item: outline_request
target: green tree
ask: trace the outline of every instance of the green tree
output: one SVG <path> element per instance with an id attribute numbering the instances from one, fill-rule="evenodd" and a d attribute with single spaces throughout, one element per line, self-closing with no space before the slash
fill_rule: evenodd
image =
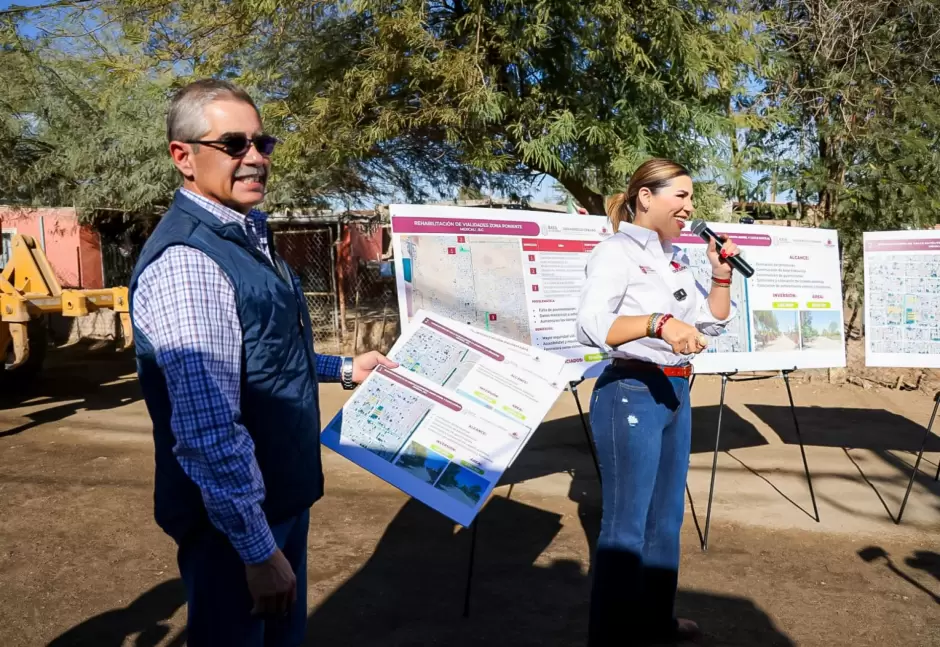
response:
<path id="1" fill-rule="evenodd" d="M 590 213 L 603 213 L 603 193 L 622 188 L 628 175 L 648 155 L 669 156 L 701 169 L 713 158 L 715 139 L 727 130 L 725 108 L 759 49 L 762 36 L 754 27 L 757 16 L 729 0 L 658 0 L 637 4 L 608 0 L 581 3 L 570 0 L 495 2 L 484 0 L 359 0 L 354 3 L 228 3 L 209 13 L 201 0 L 156 5 L 139 0 L 97 4 L 99 12 L 121 19 L 126 37 L 143 44 L 150 57 L 197 74 L 227 72 L 260 91 L 267 101 L 266 118 L 285 139 L 279 162 L 286 177 L 329 175 L 331 184 L 398 192 L 408 199 L 420 200 L 435 194 L 449 196 L 459 186 L 522 194 L 533 178 L 546 174 L 558 180 Z"/>
<path id="2" fill-rule="evenodd" d="M 92 152 L 93 160 L 78 159 L 75 139 L 44 122 L 40 125 L 57 151 L 32 176 L 60 177 L 55 189 L 61 200 L 138 209 L 165 201 L 173 174 L 154 152 L 163 147 L 155 125 L 170 87 L 196 75 L 232 76 L 264 100 L 266 124 L 282 138 L 270 204 L 291 205 L 318 198 L 350 200 L 395 194 L 410 200 L 452 196 L 455 187 L 523 194 L 534 178 L 550 174 L 590 213 L 603 213 L 603 194 L 622 188 L 633 169 L 649 155 L 669 156 L 699 170 L 710 166 L 728 128 L 727 109 L 760 49 L 764 31 L 754 28 L 760 16 L 730 0 L 655 0 L 645 3 L 569 0 L 494 2 L 487 0 L 359 0 L 355 2 L 222 3 L 209 10 L 202 0 L 155 4 L 141 0 L 95 0 L 53 10 L 46 18 L 52 31 L 85 34 L 65 57 L 53 40 L 19 41 L 17 51 L 30 57 L 28 66 L 53 78 L 63 66 L 76 66 L 64 84 L 50 89 L 40 101 L 65 105 L 70 92 L 87 104 L 88 114 L 77 120 L 74 105 L 65 110 L 83 135 L 105 142 L 106 150 Z M 110 39 L 87 33 L 88 22 L 112 26 Z M 26 193 L 35 201 L 39 180 Z"/>
<path id="3" fill-rule="evenodd" d="M 940 195 L 933 180 L 940 171 L 940 26 L 940 6 L 932 0 L 903 0 L 860 2 L 853 0 L 779 0 L 757 3 L 766 12 L 768 32 L 775 44 L 764 72 L 765 85 L 757 109 L 772 117 L 773 126 L 753 135 L 764 144 L 767 169 L 772 169 L 774 181 L 795 192 L 805 211 L 817 212 L 822 225 L 838 228 L 843 247 L 844 287 L 851 300 L 861 293 L 861 232 L 934 224 L 940 214 Z"/>
<path id="4" fill-rule="evenodd" d="M 780 333 L 778 322 L 772 311 L 754 311 L 754 317 L 759 329 L 767 332 L 771 332 L 777 335 Z"/>
<path id="5" fill-rule="evenodd" d="M 252 91 L 265 97 L 246 70 L 240 76 L 228 59 L 226 40 L 248 24 L 234 19 L 231 24 L 214 30 L 208 24 L 221 17 L 213 12 L 202 27 L 187 21 L 188 13 L 138 12 L 152 22 L 130 21 L 130 3 L 91 2 L 27 14 L 41 28 L 39 37 L 24 36 L 25 11 L 0 15 L 0 84 L 5 88 L 0 103 L 0 143 L 11 153 L 0 167 L 0 202 L 30 205 L 75 205 L 83 218 L 120 216 L 148 221 L 166 209 L 180 180 L 167 155 L 164 122 L 168 100 L 175 89 L 198 75 L 236 76 Z M 275 164 L 266 206 L 270 209 L 301 206 L 326 207 L 331 202 L 349 203 L 380 193 L 363 168 L 335 162 L 325 155 L 309 155 L 305 164 Z M 169 46 L 164 40 L 181 34 L 191 26 L 189 47 Z M 283 136 L 284 121 L 279 114 L 264 115 L 272 130 Z M 252 55 L 255 46 L 248 40 L 239 55 Z M 289 162 L 293 157 L 289 146 L 285 157 Z"/>
<path id="6" fill-rule="evenodd" d="M 755 14 L 739 11 L 735 2 L 683 2 L 660 0 L 633 6 L 611 0 L 500 3 L 474 0 L 444 2 L 360 0 L 353 11 L 331 14 L 309 24 L 296 24 L 276 59 L 287 77 L 304 82 L 292 84 L 282 102 L 284 113 L 293 115 L 306 143 L 380 165 L 393 164 L 414 153 L 421 159 L 408 158 L 428 187 L 472 171 L 477 181 L 514 186 L 540 173 L 555 177 L 578 202 L 592 213 L 603 213 L 603 193 L 622 188 L 629 173 L 649 154 L 667 155 L 699 168 L 711 160 L 711 141 L 726 130 L 725 106 L 760 45 L 753 29 Z M 428 172 L 420 160 L 434 158 L 434 172 Z M 323 56 L 326 47 L 339 49 L 343 55 Z"/>
<path id="7" fill-rule="evenodd" d="M 818 331 L 815 330 L 813 326 L 813 313 L 809 311 L 800 313 L 801 327 L 801 335 L 804 343 L 810 342 L 818 336 Z"/>

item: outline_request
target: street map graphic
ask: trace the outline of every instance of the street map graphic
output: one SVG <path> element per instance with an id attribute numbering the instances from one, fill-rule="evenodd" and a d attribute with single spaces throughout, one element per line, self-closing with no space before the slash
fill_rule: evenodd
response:
<path id="1" fill-rule="evenodd" d="M 866 291 L 869 308 L 869 322 L 865 334 L 870 337 L 871 350 L 876 353 L 925 354 L 940 354 L 940 256 L 888 255 L 872 255 L 867 259 L 869 279 Z"/>
<path id="2" fill-rule="evenodd" d="M 390 357 L 404 368 L 439 385 L 443 385 L 456 375 L 456 384 L 465 375 L 480 358 L 479 354 L 472 351 L 458 341 L 426 327 L 422 327 L 398 350 Z"/>
<path id="3" fill-rule="evenodd" d="M 527 344 L 531 342 L 521 255 L 518 241 L 469 236 L 407 236 L 402 239 L 403 258 L 411 270 L 411 302 L 408 315 L 423 309 Z"/>
<path id="4" fill-rule="evenodd" d="M 385 378 L 377 376 L 372 380 L 359 387 L 344 410 L 342 433 L 344 441 L 358 445 L 371 451 L 387 461 L 391 461 L 431 409 L 433 404 L 409 390 L 400 388 Z"/>

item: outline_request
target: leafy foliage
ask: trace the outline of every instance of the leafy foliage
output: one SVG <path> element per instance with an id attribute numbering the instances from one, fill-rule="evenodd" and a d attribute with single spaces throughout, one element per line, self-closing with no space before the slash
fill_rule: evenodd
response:
<path id="1" fill-rule="evenodd" d="M 263 98 L 266 125 L 283 138 L 271 202 L 285 205 L 302 204 L 318 197 L 351 200 L 397 194 L 411 201 L 452 194 L 454 187 L 522 194 L 540 175 L 552 175 L 590 212 L 603 213 L 603 193 L 623 187 L 630 172 L 650 154 L 674 157 L 697 169 L 710 165 L 728 121 L 727 105 L 757 54 L 762 36 L 753 28 L 758 14 L 741 10 L 736 2 L 708 0 L 625 3 L 617 1 L 366 0 L 319 3 L 253 1 L 221 4 L 190 0 L 155 5 L 141 0 L 99 1 L 56 12 L 56 33 L 86 30 L 89 22 L 110 28 L 76 40 L 86 45 L 66 51 L 50 39 L 16 39 L 17 56 L 30 57 L 29 72 L 45 77 L 44 94 L 33 103 L 57 104 L 62 116 L 108 145 L 83 162 L 77 138 L 43 118 L 37 123 L 56 152 L 46 157 L 47 165 L 29 166 L 36 180 L 21 192 L 32 200 L 50 198 L 35 189 L 55 174 L 58 200 L 139 209 L 159 203 L 173 177 L 161 160 L 155 119 L 171 86 L 197 75 L 231 76 Z M 79 122 L 65 96 L 74 92 L 89 109 Z M 69 67 L 61 85 L 48 81 Z"/>
<path id="2" fill-rule="evenodd" d="M 813 204 L 822 224 L 840 230 L 845 262 L 844 282 L 848 294 L 861 294 L 861 234 L 865 231 L 923 227 L 936 223 L 940 212 L 940 196 L 935 179 L 940 169 L 940 6 L 931 0 L 828 0 L 824 2 L 784 0 L 762 3 L 775 46 L 765 70 L 763 93 L 754 103 L 753 110 L 766 119 L 767 128 L 749 133 L 751 144 L 762 151 L 755 165 L 794 193 L 802 204 Z"/>

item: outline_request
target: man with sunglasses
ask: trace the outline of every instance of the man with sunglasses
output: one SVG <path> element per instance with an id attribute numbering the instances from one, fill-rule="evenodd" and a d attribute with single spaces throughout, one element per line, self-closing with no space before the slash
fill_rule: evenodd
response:
<path id="1" fill-rule="evenodd" d="M 247 93 L 226 82 L 208 79 L 183 87 L 171 101 L 167 122 L 170 155 L 184 183 L 143 249 L 131 280 L 131 305 L 140 383 L 155 430 L 155 519 L 178 544 L 178 563 L 188 596 L 188 644 L 260 647 L 301 645 L 306 623 L 306 564 L 309 509 L 324 493 L 319 441 L 320 421 L 318 382 L 333 381 L 351 389 L 379 365 L 396 366 L 377 351 L 346 359 L 314 352 L 310 321 L 300 283 L 277 253 L 263 213 L 254 208 L 263 201 L 276 139 L 263 133 L 259 112 Z"/>

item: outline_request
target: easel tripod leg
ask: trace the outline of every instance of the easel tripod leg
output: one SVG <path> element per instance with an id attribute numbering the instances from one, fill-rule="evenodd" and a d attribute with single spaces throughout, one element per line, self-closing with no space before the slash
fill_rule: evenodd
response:
<path id="1" fill-rule="evenodd" d="M 896 524 L 900 524 L 903 513 L 905 508 L 914 482 L 917 475 L 922 456 L 926 446 L 927 440 L 930 435 L 938 409 L 940 406 L 940 394 L 935 395 L 935 405 L 928 425 L 926 429 L 918 455 L 914 465 L 912 474 L 904 497 L 896 519 Z M 937 474 L 940 475 L 940 469 Z"/>
<path id="2" fill-rule="evenodd" d="M 728 381 L 728 376 L 724 373 L 722 376 L 721 391 L 717 426 L 714 452 L 706 516 L 706 521 L 702 547 L 702 551 L 707 551 L 710 525 L 710 520 L 717 467 L 717 459 L 719 450 L 723 408 L 724 407 L 726 386 Z"/>
<path id="3" fill-rule="evenodd" d="M 476 547 L 478 521 L 476 519 L 472 522 L 471 537 L 471 542 L 468 565 L 463 614 L 463 618 L 469 618 L 470 608 L 470 602 L 475 553 Z"/>
<path id="4" fill-rule="evenodd" d="M 579 416 L 588 446 L 590 450 L 599 481 L 601 477 L 598 459 L 594 443 L 587 424 L 584 412 L 580 403 L 577 390 L 577 386 L 573 383 L 570 383 L 570 390 L 575 400 L 579 412 Z"/>
<path id="5" fill-rule="evenodd" d="M 782 371 L 782 375 L 785 383 L 789 400 L 791 412 L 800 448 L 806 477 L 811 497 L 816 522 L 820 522 L 820 517 L 815 496 L 810 472 L 802 439 L 789 380 L 789 371 Z"/>

